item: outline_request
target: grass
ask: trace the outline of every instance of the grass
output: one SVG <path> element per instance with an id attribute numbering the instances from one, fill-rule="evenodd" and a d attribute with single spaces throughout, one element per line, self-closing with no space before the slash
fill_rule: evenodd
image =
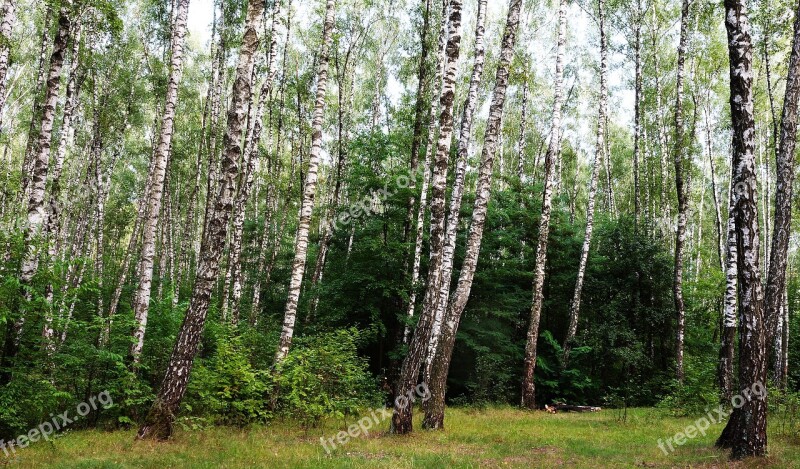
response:
<path id="1" fill-rule="evenodd" d="M 4 460 L 0 451 L 0 466 L 27 468 L 55 467 L 62 468 L 168 468 L 445 468 L 616 467 L 755 467 L 800 468 L 800 435 L 788 436 L 774 422 L 770 429 L 770 454 L 768 458 L 730 463 L 725 452 L 714 449 L 713 444 L 724 424 L 712 425 L 707 434 L 690 440 L 667 456 L 657 445 L 657 440 L 668 438 L 691 424 L 696 418 L 677 418 L 657 409 L 630 409 L 625 422 L 614 409 L 582 414 L 529 412 L 507 407 L 481 409 L 451 408 L 447 411 L 446 430 L 434 432 L 421 430 L 407 436 L 388 435 L 385 431 L 389 421 L 382 421 L 379 429 L 364 437 L 357 438 L 327 454 L 320 443 L 320 436 L 331 437 L 348 426 L 343 421 L 332 421 L 306 432 L 292 422 L 280 422 L 244 429 L 217 427 L 194 431 L 179 431 L 170 442 L 134 442 L 134 431 L 103 432 L 98 430 L 74 431 L 49 442 L 41 442 L 17 451 L 16 459 Z"/>

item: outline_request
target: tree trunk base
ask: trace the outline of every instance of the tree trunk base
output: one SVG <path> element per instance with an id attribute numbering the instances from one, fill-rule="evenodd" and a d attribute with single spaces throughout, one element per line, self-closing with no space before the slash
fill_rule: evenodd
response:
<path id="1" fill-rule="evenodd" d="M 137 433 L 136 440 L 152 440 L 163 441 L 169 439 L 172 435 L 175 416 L 165 405 L 158 402 L 154 404 L 144 422 Z"/>
<path id="2" fill-rule="evenodd" d="M 426 412 L 425 417 L 423 421 L 423 428 L 430 430 L 444 430 L 444 412 L 431 410 L 430 412 Z"/>
<path id="3" fill-rule="evenodd" d="M 392 418 L 390 433 L 398 435 L 403 435 L 411 433 L 413 430 L 413 423 L 412 425 L 413 414 L 410 408 L 401 410 L 395 409 Z"/>

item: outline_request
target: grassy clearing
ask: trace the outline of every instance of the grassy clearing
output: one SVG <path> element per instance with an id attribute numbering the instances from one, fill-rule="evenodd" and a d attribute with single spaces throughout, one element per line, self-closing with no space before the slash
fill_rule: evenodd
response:
<path id="1" fill-rule="evenodd" d="M 15 460 L 0 461 L 9 467 L 32 468 L 48 467 L 69 468 L 255 468 L 424 468 L 591 467 L 755 467 L 800 468 L 800 436 L 781 435 L 776 424 L 771 425 L 770 458 L 730 464 L 724 452 L 713 449 L 713 441 L 722 429 L 722 425 L 713 425 L 707 434 L 689 441 L 668 456 L 657 447 L 657 439 L 670 437 L 692 423 L 695 418 L 676 418 L 654 409 L 634 409 L 628 411 L 627 422 L 619 421 L 617 411 L 609 410 L 591 414 L 549 414 L 542 412 L 528 413 L 512 408 L 502 407 L 480 410 L 456 408 L 447 410 L 447 430 L 440 432 L 418 431 L 409 436 L 392 436 L 385 433 L 388 421 L 382 422 L 381 428 L 368 436 L 355 439 L 327 455 L 320 443 L 320 436 L 331 437 L 347 426 L 342 422 L 328 422 L 320 428 L 304 431 L 292 422 L 276 422 L 268 426 L 245 429 L 213 428 L 200 431 L 179 431 L 172 441 L 164 443 L 134 442 L 134 431 L 76 431 L 50 442 L 39 443 L 19 451 Z"/>

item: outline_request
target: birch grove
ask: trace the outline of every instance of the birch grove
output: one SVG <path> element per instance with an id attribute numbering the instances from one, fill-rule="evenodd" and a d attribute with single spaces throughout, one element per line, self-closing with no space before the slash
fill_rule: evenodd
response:
<path id="1" fill-rule="evenodd" d="M 317 438 L 331 464 L 376 466 L 389 453 L 400 466 L 445 461 L 451 465 L 553 466 L 567 459 L 576 466 L 616 464 L 670 466 L 752 458 L 741 464 L 792 466 L 796 452 L 794 414 L 800 389 L 798 300 L 800 239 L 792 216 L 800 81 L 800 3 L 726 1 L 718 5 L 687 0 L 639 0 L 539 3 L 517 0 L 295 1 L 1 0 L 0 10 L 0 447 L 37 466 L 55 464 L 51 453 L 22 444 L 44 415 L 59 415 L 103 391 L 115 402 L 92 409 L 68 430 L 63 456 L 92 438 L 93 458 L 136 466 L 183 449 L 175 464 L 189 466 L 206 457 L 190 435 L 239 428 L 213 457 L 218 465 L 308 466 Z M 665 434 L 648 446 L 642 424 L 665 429 L 714 417 L 716 441 Z M 564 433 L 552 450 L 518 455 L 505 436 L 532 448 L 558 424 Z M 624 431 L 578 433 L 581 424 L 612 418 L 625 422 Z M 134 427 L 138 441 L 119 455 L 114 432 Z M 567 448 L 571 445 L 601 445 L 609 451 L 593 459 Z M 264 439 L 241 460 L 240 440 Z M 272 441 L 277 434 L 297 451 L 287 453 Z"/>

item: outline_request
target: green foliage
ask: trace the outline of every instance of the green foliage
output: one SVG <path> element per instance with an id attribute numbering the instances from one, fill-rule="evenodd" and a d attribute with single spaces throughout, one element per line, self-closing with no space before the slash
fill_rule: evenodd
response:
<path id="1" fill-rule="evenodd" d="M 194 415 L 205 416 L 220 424 L 240 426 L 255 422 L 263 422 L 271 416 L 267 395 L 270 388 L 269 374 L 264 370 L 255 369 L 250 362 L 246 349 L 237 337 L 223 337 L 218 340 L 216 352 L 211 358 L 199 361 L 193 372 L 187 398 L 187 409 Z"/>
<path id="2" fill-rule="evenodd" d="M 325 417 L 341 418 L 345 416 L 354 414 L 366 405 L 377 405 L 379 398 L 377 391 L 377 383 L 367 370 L 366 361 L 358 356 L 356 347 L 361 334 L 354 328 L 302 339 L 295 342 L 288 356 L 274 371 L 274 386 L 278 397 L 276 410 L 282 415 L 299 420 L 306 428 L 316 425 Z"/>

